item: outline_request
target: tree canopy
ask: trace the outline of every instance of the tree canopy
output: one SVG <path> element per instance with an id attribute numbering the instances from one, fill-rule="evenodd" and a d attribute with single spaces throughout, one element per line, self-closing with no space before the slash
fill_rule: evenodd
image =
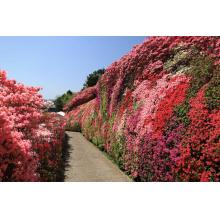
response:
<path id="1" fill-rule="evenodd" d="M 104 74 L 105 70 L 104 68 L 102 69 L 100 69 L 93 72 L 88 75 L 86 81 L 83 86 L 83 89 L 94 86 L 95 85 L 96 85 L 101 75 Z"/>
<path id="2" fill-rule="evenodd" d="M 67 92 L 62 95 L 57 97 L 54 102 L 55 106 L 56 106 L 56 110 L 59 111 L 63 111 L 63 108 L 65 104 L 71 100 L 75 93 L 71 92 L 73 91 L 68 90 Z"/>

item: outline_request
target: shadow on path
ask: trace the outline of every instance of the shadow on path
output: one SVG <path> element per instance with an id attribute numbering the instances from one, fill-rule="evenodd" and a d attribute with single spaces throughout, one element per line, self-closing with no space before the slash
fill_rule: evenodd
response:
<path id="1" fill-rule="evenodd" d="M 57 178 L 57 182 L 64 182 L 65 178 L 65 175 L 66 171 L 70 166 L 69 162 L 70 158 L 71 150 L 71 145 L 69 144 L 70 142 L 71 137 L 66 133 L 65 132 L 65 137 L 63 143 L 62 154 L 62 158 L 59 171 L 58 170 Z"/>

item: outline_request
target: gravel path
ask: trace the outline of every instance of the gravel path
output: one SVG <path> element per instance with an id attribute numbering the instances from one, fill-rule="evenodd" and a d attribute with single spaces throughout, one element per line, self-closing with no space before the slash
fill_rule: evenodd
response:
<path id="1" fill-rule="evenodd" d="M 114 164 L 101 152 L 94 145 L 84 138 L 82 134 L 77 132 L 66 132 L 68 138 L 69 152 L 68 165 L 65 172 L 65 182 L 127 182 L 132 180 L 124 174 L 124 173 L 120 171 L 118 167 Z"/>

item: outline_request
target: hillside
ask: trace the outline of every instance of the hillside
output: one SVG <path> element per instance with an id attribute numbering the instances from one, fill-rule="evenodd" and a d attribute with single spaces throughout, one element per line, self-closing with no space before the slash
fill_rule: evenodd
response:
<path id="1" fill-rule="evenodd" d="M 96 85 L 80 92 L 71 100 L 65 108 L 67 112 L 68 126 L 69 130 L 81 130 L 84 136 L 110 155 L 121 169 L 138 181 L 220 181 L 220 175 L 220 65 L 220 37 L 152 37 L 147 39 L 141 44 L 136 46 L 126 55 L 109 66 Z"/>

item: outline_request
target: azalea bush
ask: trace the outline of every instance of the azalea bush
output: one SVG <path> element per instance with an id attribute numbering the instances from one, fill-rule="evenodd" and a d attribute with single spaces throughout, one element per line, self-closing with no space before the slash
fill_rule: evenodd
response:
<path id="1" fill-rule="evenodd" d="M 68 102 L 66 104 L 64 107 L 64 110 L 68 111 L 74 108 L 91 100 L 95 98 L 96 97 L 96 93 L 97 89 L 96 86 L 92 86 L 94 87 L 90 87 L 84 90 L 83 90 L 76 95 L 78 96 L 76 96 Z"/>
<path id="2" fill-rule="evenodd" d="M 141 44 L 136 46 L 126 55 L 109 66 L 98 82 L 92 95 L 90 89 L 76 95 L 69 104 L 67 118 L 70 124 L 78 123 L 84 135 L 95 144 L 101 146 L 127 174 L 137 181 L 220 181 L 220 175 L 220 46 L 220 37 L 149 37 Z"/>
<path id="3" fill-rule="evenodd" d="M 62 143 L 64 135 L 64 131 L 65 121 L 54 114 L 45 113 L 43 112 L 44 102 L 42 97 L 38 92 L 40 88 L 28 87 L 18 83 L 14 80 L 8 80 L 5 72 L 1 71 L 0 74 L 0 181 L 55 181 L 57 177 L 57 172 L 61 163 Z"/>

